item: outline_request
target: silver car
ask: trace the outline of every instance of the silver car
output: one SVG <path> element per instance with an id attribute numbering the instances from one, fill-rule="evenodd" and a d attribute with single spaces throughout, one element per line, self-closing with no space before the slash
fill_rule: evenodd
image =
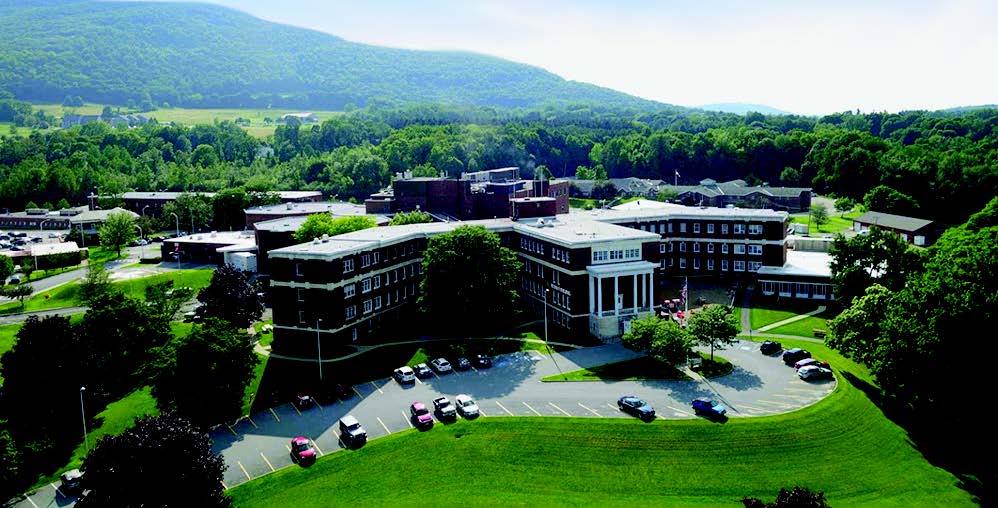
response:
<path id="1" fill-rule="evenodd" d="M 455 404 L 459 413 L 466 418 L 470 418 L 479 416 L 480 412 L 479 408 L 475 401 L 469 396 L 465 394 L 460 394 L 455 397 Z"/>

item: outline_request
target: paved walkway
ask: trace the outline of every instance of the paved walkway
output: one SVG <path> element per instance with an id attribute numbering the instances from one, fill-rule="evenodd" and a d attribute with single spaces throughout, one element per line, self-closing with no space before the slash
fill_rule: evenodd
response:
<path id="1" fill-rule="evenodd" d="M 824 343 L 822 339 L 783 334 L 776 334 L 766 333 L 767 331 L 792 322 L 811 316 L 818 314 L 826 310 L 826 306 L 820 306 L 815 310 L 802 315 L 798 315 L 781 321 L 764 326 L 754 331 L 751 326 L 751 309 L 750 304 L 754 286 L 750 285 L 746 290 L 743 299 L 740 318 L 741 326 L 741 334 L 751 336 L 756 335 L 771 338 L 776 338 L 800 340 L 808 341 L 818 343 Z"/>

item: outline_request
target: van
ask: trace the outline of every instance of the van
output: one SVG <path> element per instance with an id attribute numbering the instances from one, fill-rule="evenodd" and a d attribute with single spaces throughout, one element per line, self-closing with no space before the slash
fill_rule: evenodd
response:
<path id="1" fill-rule="evenodd" d="M 9 281 L 10 284 L 18 284 L 21 282 L 21 278 L 19 274 L 15 274 L 10 276 Z"/>

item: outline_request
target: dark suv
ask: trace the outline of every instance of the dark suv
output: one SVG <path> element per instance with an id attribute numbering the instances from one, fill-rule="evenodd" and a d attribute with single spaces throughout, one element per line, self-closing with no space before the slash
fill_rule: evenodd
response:
<path id="1" fill-rule="evenodd" d="M 764 341 L 760 346 L 760 353 L 767 355 L 771 355 L 776 353 L 782 349 L 781 343 L 774 341 Z"/>
<path id="2" fill-rule="evenodd" d="M 802 359 L 811 357 L 811 353 L 803 349 L 799 348 L 794 348 L 787 350 L 783 353 L 782 358 L 785 364 L 790 365 L 794 365 L 798 361 Z"/>

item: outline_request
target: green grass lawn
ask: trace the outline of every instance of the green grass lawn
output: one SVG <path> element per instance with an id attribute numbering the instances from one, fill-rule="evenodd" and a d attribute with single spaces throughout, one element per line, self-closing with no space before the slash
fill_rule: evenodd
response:
<path id="1" fill-rule="evenodd" d="M 260 360 L 254 370 L 254 376 L 250 383 L 245 390 L 241 412 L 245 415 L 251 414 L 254 401 L 255 401 L 269 358 L 269 357 L 257 354 Z"/>
<path id="2" fill-rule="evenodd" d="M 6 136 L 13 135 L 17 136 L 26 137 L 32 132 L 32 129 L 28 127 L 14 126 L 13 122 L 0 122 L 0 136 Z"/>
<path id="3" fill-rule="evenodd" d="M 273 323 L 272 318 L 261 322 L 253 324 L 256 331 L 256 339 L 261 346 L 269 346 L 273 340 L 273 333 L 272 329 L 269 331 L 263 331 L 263 325 L 272 325 Z"/>
<path id="4" fill-rule="evenodd" d="M 786 298 L 780 298 L 755 295 L 752 300 L 750 318 L 752 328 L 756 329 L 799 315 L 817 310 L 821 306 L 826 306 L 826 311 L 804 319 L 801 321 L 812 325 L 805 328 L 799 322 L 786 325 L 780 328 L 788 327 L 787 330 L 795 331 L 804 329 L 807 333 L 801 336 L 813 337 L 809 330 L 813 328 L 826 328 L 825 321 L 834 318 L 841 310 L 835 302 L 810 301 Z M 799 333 L 779 332 L 775 330 L 767 330 L 771 333 L 786 333 L 794 335 L 800 335 Z M 818 323 L 822 326 L 814 326 Z"/>
<path id="5" fill-rule="evenodd" d="M 14 323 L 16 324 L 0 325 L 0 359 L 2 359 L 3 354 L 12 349 L 16 339 L 16 335 L 22 325 L 21 323 Z M 0 376 L 0 384 L 2 384 L 3 380 L 2 376 Z"/>
<path id="6" fill-rule="evenodd" d="M 835 210 L 829 210 L 828 222 L 819 227 L 811 221 L 811 235 L 820 234 L 832 234 L 851 229 L 852 225 L 852 219 L 862 214 L 862 212 L 856 211 L 850 212 L 840 216 Z M 790 223 L 808 224 L 808 213 L 791 215 L 789 218 Z"/>

